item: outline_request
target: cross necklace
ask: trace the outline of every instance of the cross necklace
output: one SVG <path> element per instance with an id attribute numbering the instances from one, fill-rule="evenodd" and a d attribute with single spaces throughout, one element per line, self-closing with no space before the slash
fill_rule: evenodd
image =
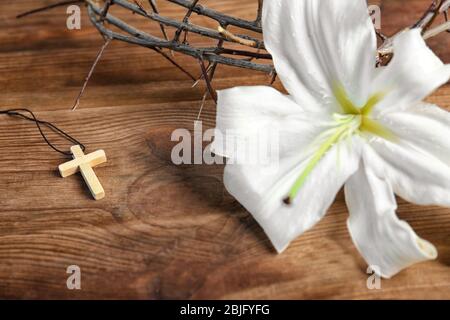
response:
<path id="1" fill-rule="evenodd" d="M 72 160 L 60 165 L 58 169 L 63 178 L 70 176 L 78 172 L 80 172 L 92 195 L 95 200 L 102 200 L 105 196 L 105 192 L 100 182 L 93 169 L 95 167 L 106 162 L 107 160 L 105 152 L 101 150 L 85 155 L 85 146 L 68 134 L 51 123 L 37 119 L 33 112 L 27 109 L 16 109 L 12 110 L 0 110 L 0 114 L 4 114 L 14 117 L 18 117 L 35 123 L 41 135 L 47 144 L 54 150 L 66 156 L 74 158 Z M 52 144 L 44 133 L 41 127 L 46 127 L 57 133 L 67 140 L 75 144 L 70 148 L 70 152 L 65 152 L 59 149 Z"/>
<path id="2" fill-rule="evenodd" d="M 105 197 L 105 193 L 103 188 L 93 169 L 96 166 L 106 162 L 107 160 L 105 152 L 101 150 L 95 152 L 87 155 L 85 155 L 80 145 L 75 145 L 70 148 L 72 154 L 74 159 L 59 166 L 59 172 L 63 178 L 70 176 L 78 172 L 80 172 L 90 191 L 95 200 L 100 200 Z"/>

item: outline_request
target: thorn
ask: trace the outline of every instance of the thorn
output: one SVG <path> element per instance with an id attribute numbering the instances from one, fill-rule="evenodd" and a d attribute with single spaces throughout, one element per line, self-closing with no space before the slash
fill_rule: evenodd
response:
<path id="1" fill-rule="evenodd" d="M 141 0 L 134 0 L 134 2 L 139 8 L 141 10 L 146 14 L 148 14 L 144 7 L 143 8 L 143 4 L 139 1 Z"/>
<path id="2" fill-rule="evenodd" d="M 197 122 L 200 119 L 202 111 L 203 111 L 204 106 L 206 102 L 207 94 L 208 96 L 208 91 L 205 91 L 205 92 L 203 96 L 199 112 L 197 116 Z"/>
<path id="3" fill-rule="evenodd" d="M 204 74 L 202 73 L 198 79 L 196 79 L 194 83 L 191 88 L 197 87 L 196 86 L 200 83 L 199 82 L 204 79 Z M 209 73 L 214 66 L 216 64 L 212 64 L 210 63 L 207 68 L 207 73 Z"/>
<path id="4" fill-rule="evenodd" d="M 91 67 L 89 72 L 80 91 L 74 104 L 71 111 L 75 111 L 78 107 L 80 103 L 80 101 L 84 93 L 88 83 L 93 74 L 93 73 L 105 50 L 110 43 L 111 43 L 112 39 L 107 39 L 107 40 L 103 45 L 98 53 L 96 58 L 92 66 Z"/>
<path id="5" fill-rule="evenodd" d="M 191 16 L 194 9 L 199 1 L 200 0 L 193 0 L 186 14 L 183 19 L 183 23 L 188 23 L 189 19 Z M 176 32 L 173 40 L 174 42 L 178 42 L 179 40 L 179 38 L 184 29 L 183 25 L 182 27 L 178 28 Z"/>
<path id="6" fill-rule="evenodd" d="M 37 13 L 52 9 L 57 7 L 64 6 L 72 4 L 81 3 L 85 1 L 83 0 L 70 0 L 68 1 L 61 1 L 61 2 L 50 5 L 49 5 L 42 7 L 29 11 L 22 13 L 16 16 L 17 20 L 18 19 Z"/>
<path id="7" fill-rule="evenodd" d="M 100 15 L 100 21 L 103 22 L 104 22 L 108 14 L 110 8 L 112 4 L 112 0 L 106 0 L 104 6 Z"/>
<path id="8" fill-rule="evenodd" d="M 197 79 L 190 73 L 179 64 L 170 56 L 160 49 L 156 48 L 154 48 L 155 51 L 160 54 L 170 62 L 176 67 L 189 77 L 189 78 L 195 82 Z"/>
<path id="9" fill-rule="evenodd" d="M 152 10 L 154 14 L 159 14 L 159 10 L 155 0 L 149 0 L 149 3 Z M 160 23 L 159 24 L 160 28 L 164 38 L 167 42 L 169 40 L 164 24 Z M 174 51 L 170 49 L 170 53 L 173 58 L 174 56 Z"/>
<path id="10" fill-rule="evenodd" d="M 217 104 L 217 94 L 215 90 L 213 88 L 211 84 L 211 80 L 209 76 L 208 75 L 207 70 L 204 63 L 203 56 L 199 55 L 198 60 L 201 70 L 204 79 L 209 93 L 212 99 L 214 100 L 215 104 Z"/>

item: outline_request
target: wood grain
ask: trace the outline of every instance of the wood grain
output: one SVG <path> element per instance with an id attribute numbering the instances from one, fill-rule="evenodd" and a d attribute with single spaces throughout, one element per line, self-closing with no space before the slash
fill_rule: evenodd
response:
<path id="1" fill-rule="evenodd" d="M 0 4 L 0 108 L 29 107 L 43 119 L 54 122 L 88 146 L 88 152 L 104 148 L 109 158 L 108 164 L 96 169 L 108 196 L 100 202 L 93 202 L 80 176 L 60 179 L 56 169 L 65 160 L 46 146 L 31 123 L 0 117 L 0 298 L 73 299 L 83 298 L 122 299 L 202 299 L 242 298 L 246 299 L 343 298 L 359 299 L 374 298 L 450 298 L 450 210 L 436 207 L 420 207 L 399 201 L 399 215 L 411 223 L 418 234 L 436 244 L 440 255 L 436 261 L 419 264 L 382 283 L 382 290 L 367 290 L 365 264 L 351 242 L 345 223 L 348 213 L 341 193 L 324 220 L 298 240 L 282 255 L 276 255 L 262 231 L 248 213 L 225 192 L 222 182 L 223 166 L 173 166 L 170 161 L 172 131 L 177 128 L 193 128 L 205 86 L 192 88 L 189 80 L 156 53 L 115 42 L 108 48 L 95 73 L 78 110 L 74 112 L 69 111 L 102 41 L 83 14 L 82 31 L 68 31 L 65 27 L 66 14 L 63 8 L 18 21 L 13 18 L 19 13 L 53 1 L 17 0 Z M 384 33 L 392 33 L 417 19 L 429 2 L 422 0 L 372 2 L 382 4 Z M 219 89 L 236 85 L 268 83 L 268 78 L 261 74 L 223 67 L 219 71 L 214 85 Z M 248 19 L 255 17 L 256 0 L 204 1 L 212 7 Z M 82 271 L 82 291 L 71 291 L 66 288 L 66 267 L 79 264 Z M 444 34 L 429 43 L 445 62 L 450 63 L 450 36 Z M 450 109 L 450 85 L 436 92 L 429 100 Z M 215 110 L 209 102 L 201 115 L 205 129 L 214 126 Z M 158 28 L 134 16 L 118 13 L 142 29 L 157 32 Z M 176 54 L 176 59 L 192 73 L 198 74 L 197 62 Z M 161 1 L 161 11 L 178 18 L 183 11 Z M 197 23 L 207 24 L 211 21 L 198 17 Z M 53 136 L 61 146 L 64 142 Z"/>

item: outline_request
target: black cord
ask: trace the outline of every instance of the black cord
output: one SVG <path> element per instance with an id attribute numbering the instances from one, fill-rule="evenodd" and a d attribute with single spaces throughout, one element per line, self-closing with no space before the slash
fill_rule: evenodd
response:
<path id="1" fill-rule="evenodd" d="M 41 126 L 45 126 L 50 129 L 57 133 L 75 145 L 80 145 L 81 149 L 85 152 L 85 146 L 77 140 L 56 126 L 51 123 L 37 119 L 37 118 L 31 110 L 27 109 L 12 109 L 8 110 L 0 110 L 0 114 L 8 115 L 14 117 L 18 117 L 35 123 L 41 135 L 45 141 L 51 148 L 57 152 L 69 157 L 73 157 L 71 152 L 65 152 L 59 149 L 52 144 L 48 139 L 44 133 Z M 23 113 L 27 113 L 31 115 L 31 117 L 25 114 Z"/>

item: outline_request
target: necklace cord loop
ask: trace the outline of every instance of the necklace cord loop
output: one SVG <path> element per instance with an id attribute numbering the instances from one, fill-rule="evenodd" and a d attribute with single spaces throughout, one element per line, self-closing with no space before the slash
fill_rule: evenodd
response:
<path id="1" fill-rule="evenodd" d="M 23 108 L 23 109 L 0 110 L 0 114 L 4 114 L 12 117 L 16 117 L 24 119 L 35 123 L 42 137 L 47 144 L 55 151 L 68 157 L 72 157 L 72 152 L 65 152 L 61 150 L 51 143 L 43 131 L 42 126 L 46 127 L 58 134 L 68 141 L 76 145 L 79 145 L 84 152 L 86 148 L 84 145 L 67 133 L 60 129 L 55 125 L 49 122 L 45 121 L 39 120 L 31 110 Z M 30 116 L 26 115 L 27 112 Z"/>

